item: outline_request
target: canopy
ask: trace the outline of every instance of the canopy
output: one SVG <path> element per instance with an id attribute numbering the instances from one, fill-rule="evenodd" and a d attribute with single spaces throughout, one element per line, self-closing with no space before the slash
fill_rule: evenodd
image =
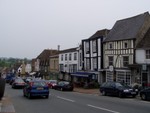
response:
<path id="1" fill-rule="evenodd" d="M 95 75 L 95 73 L 83 72 L 74 72 L 76 73 L 71 73 L 71 76 L 84 77 L 89 77 L 93 75 Z"/>

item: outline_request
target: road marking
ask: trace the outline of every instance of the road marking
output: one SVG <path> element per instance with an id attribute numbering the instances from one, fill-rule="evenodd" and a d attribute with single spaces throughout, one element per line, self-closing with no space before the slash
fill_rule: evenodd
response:
<path id="1" fill-rule="evenodd" d="M 60 99 L 61 99 L 72 102 L 76 102 L 73 100 L 69 99 L 58 96 L 56 97 Z"/>
<path id="2" fill-rule="evenodd" d="M 88 104 L 87 105 L 87 106 L 98 109 L 105 111 L 111 112 L 114 113 L 119 113 L 119 112 L 108 109 L 96 106 Z"/>
<path id="3" fill-rule="evenodd" d="M 0 111 L 1 113 L 1 109 L 2 103 L 0 103 Z"/>

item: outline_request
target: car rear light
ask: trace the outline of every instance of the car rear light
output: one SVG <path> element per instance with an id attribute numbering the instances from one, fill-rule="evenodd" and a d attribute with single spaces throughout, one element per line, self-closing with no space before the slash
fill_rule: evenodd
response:
<path id="1" fill-rule="evenodd" d="M 30 83 L 31 88 L 34 84 L 34 82 L 30 82 Z"/>

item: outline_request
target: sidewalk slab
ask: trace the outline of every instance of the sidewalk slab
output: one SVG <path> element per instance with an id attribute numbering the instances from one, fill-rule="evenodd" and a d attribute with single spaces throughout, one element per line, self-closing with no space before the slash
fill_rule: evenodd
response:
<path id="1" fill-rule="evenodd" d="M 4 96 L 0 101 L 0 113 L 15 113 L 15 110 L 13 105 L 10 99 L 8 98 L 10 97 Z"/>

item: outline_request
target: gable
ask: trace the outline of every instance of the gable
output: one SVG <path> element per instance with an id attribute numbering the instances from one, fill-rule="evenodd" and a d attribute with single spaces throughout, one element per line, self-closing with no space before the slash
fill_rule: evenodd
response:
<path id="1" fill-rule="evenodd" d="M 137 37 L 137 35 L 142 28 L 146 20 L 150 18 L 149 13 L 147 12 L 143 14 L 142 14 L 129 18 L 117 21 L 111 30 L 108 34 L 106 40 L 105 38 L 104 42 L 111 41 L 123 40 L 132 39 L 136 39 Z"/>

